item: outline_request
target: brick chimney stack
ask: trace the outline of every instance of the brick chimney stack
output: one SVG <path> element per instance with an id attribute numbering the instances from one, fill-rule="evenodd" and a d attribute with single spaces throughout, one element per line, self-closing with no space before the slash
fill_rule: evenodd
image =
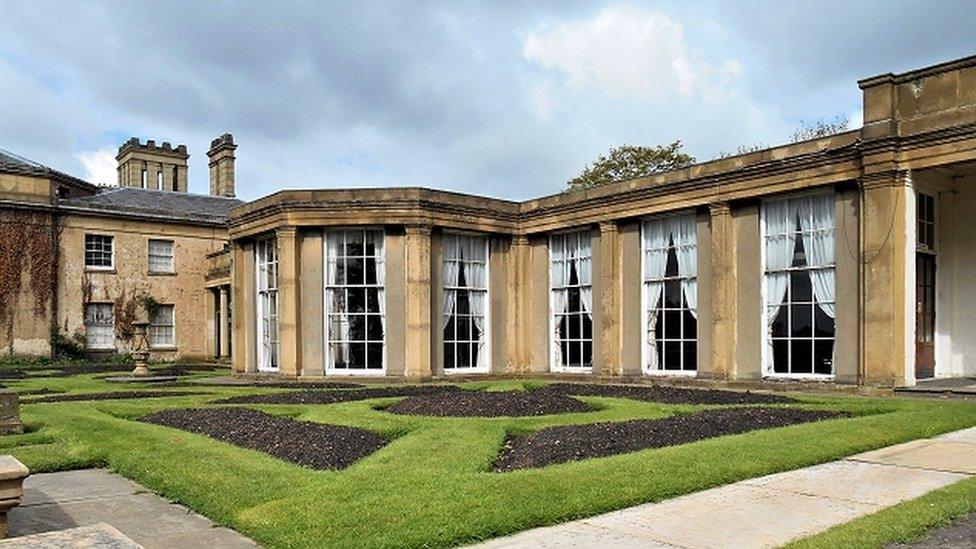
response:
<path id="1" fill-rule="evenodd" d="M 208 151 L 210 174 L 210 196 L 235 197 L 235 151 L 237 146 L 234 142 L 232 134 L 226 133 L 212 141 L 210 150 Z"/>

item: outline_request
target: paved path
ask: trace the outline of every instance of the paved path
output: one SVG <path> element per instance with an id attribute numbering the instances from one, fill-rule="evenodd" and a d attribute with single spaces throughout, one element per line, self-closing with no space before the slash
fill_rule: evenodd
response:
<path id="1" fill-rule="evenodd" d="M 935 438 L 910 442 L 816 466 L 744 481 L 652 504 L 647 504 L 559 525 L 531 530 L 509 537 L 492 540 L 479 546 L 485 548 L 544 547 L 625 547 L 736 548 L 775 547 L 795 539 L 805 537 L 956 482 L 976 473 L 976 427 Z"/>
<path id="2" fill-rule="evenodd" d="M 154 494 L 142 486 L 121 476 L 99 469 L 30 475 L 24 483 L 24 497 L 21 505 L 8 513 L 10 536 L 19 536 L 103 523 L 107 523 L 147 549 L 160 548 L 174 549 L 206 547 L 210 549 L 258 547 L 253 541 L 230 529 L 216 526 L 208 519 L 181 505 L 173 504 Z"/>

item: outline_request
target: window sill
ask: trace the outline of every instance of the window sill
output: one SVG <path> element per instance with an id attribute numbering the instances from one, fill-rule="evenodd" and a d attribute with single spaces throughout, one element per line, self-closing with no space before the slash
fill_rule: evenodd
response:
<path id="1" fill-rule="evenodd" d="M 698 373 L 697 370 L 653 370 L 645 369 L 644 374 L 650 377 L 697 377 Z"/>
<path id="2" fill-rule="evenodd" d="M 171 352 L 179 350 L 176 346 L 150 346 L 149 349 L 150 351 L 167 352 Z"/>
<path id="3" fill-rule="evenodd" d="M 809 381 L 832 382 L 836 379 L 834 374 L 782 374 L 768 373 L 763 376 L 764 380 L 783 381 Z"/>
<path id="4" fill-rule="evenodd" d="M 93 273 L 114 274 L 118 274 L 114 268 L 105 268 L 89 267 L 85 267 L 85 273 Z"/>
<path id="5" fill-rule="evenodd" d="M 177 272 L 162 272 L 148 271 L 146 276 L 176 276 Z"/>

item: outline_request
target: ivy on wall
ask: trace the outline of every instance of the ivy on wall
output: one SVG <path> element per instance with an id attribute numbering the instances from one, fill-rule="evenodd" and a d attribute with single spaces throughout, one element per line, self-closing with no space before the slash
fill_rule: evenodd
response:
<path id="1" fill-rule="evenodd" d="M 22 289 L 23 273 L 27 271 L 30 290 L 33 298 L 33 312 L 37 315 L 48 315 L 52 310 L 51 306 L 55 298 L 56 290 L 59 245 L 62 228 L 59 218 L 49 213 L 15 210 L 2 210 L 0 214 L 0 319 L 6 329 L 8 344 L 12 352 L 13 329 L 16 300 Z"/>

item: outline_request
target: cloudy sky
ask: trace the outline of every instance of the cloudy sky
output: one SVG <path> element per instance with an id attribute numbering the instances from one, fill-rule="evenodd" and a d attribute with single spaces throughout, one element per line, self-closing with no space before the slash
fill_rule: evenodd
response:
<path id="1" fill-rule="evenodd" d="M 800 122 L 847 115 L 860 125 L 858 79 L 889 71 L 897 72 L 976 53 L 976 1 L 949 1 L 689 2 L 307 2 L 57 2 L 0 0 L 0 147 L 93 181 L 114 183 L 116 147 L 131 135 L 190 146 L 190 191 L 208 192 L 206 150 L 212 137 L 231 131 L 237 140 L 238 195 L 249 200 L 283 188 L 417 185 L 517 199 L 557 192 L 598 154 L 617 144 L 658 144 L 680 138 L 700 161 L 742 145 L 783 143 Z"/>

